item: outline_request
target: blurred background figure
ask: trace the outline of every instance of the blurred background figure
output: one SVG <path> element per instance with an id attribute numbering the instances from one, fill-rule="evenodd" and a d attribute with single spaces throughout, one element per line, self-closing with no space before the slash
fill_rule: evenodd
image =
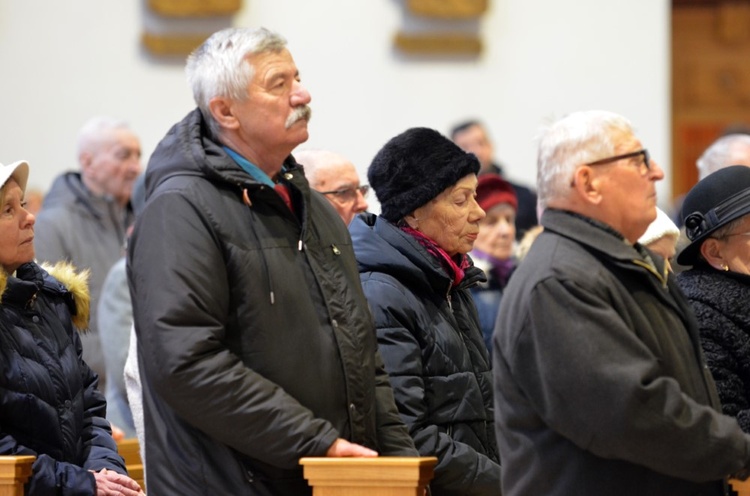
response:
<path id="1" fill-rule="evenodd" d="M 638 242 L 664 258 L 667 267 L 671 270 L 672 259 L 675 256 L 677 243 L 680 233 L 679 229 L 664 211 L 657 207 L 657 214 L 656 218 L 649 226 L 644 234 L 639 238 Z"/>
<path id="2" fill-rule="evenodd" d="M 92 314 L 88 332 L 82 335 L 84 359 L 99 376 L 99 386 L 104 392 L 106 384 L 106 372 L 97 325 L 97 307 L 102 285 L 110 268 L 123 255 L 126 232 L 134 218 L 130 202 L 132 187 L 141 170 L 141 148 L 139 139 L 124 121 L 108 117 L 94 117 L 85 123 L 78 135 L 78 159 L 80 170 L 76 172 L 66 172 L 56 178 L 46 196 L 36 224 L 35 247 L 38 261 L 53 262 L 67 260 L 77 267 L 90 270 L 89 286 Z"/>
<path id="3" fill-rule="evenodd" d="M 41 189 L 37 188 L 29 188 L 26 192 L 25 197 L 26 205 L 26 209 L 30 212 L 36 216 L 41 209 L 43 203 L 44 197 L 44 193 Z"/>
<path id="4" fill-rule="evenodd" d="M 708 146 L 696 161 L 699 181 L 703 179 L 709 175 L 723 168 L 734 165 L 750 166 L 750 134 L 735 131 L 720 137 Z M 673 218 L 678 226 L 683 227 L 684 220 L 681 216 L 682 203 L 686 195 L 681 195 L 673 200 Z M 681 240 L 685 242 L 680 244 L 680 248 L 690 242 L 686 240 Z"/>
<path id="5" fill-rule="evenodd" d="M 686 195 L 682 210 L 687 236 L 691 242 L 678 256 L 679 264 L 693 267 L 678 274 L 677 280 L 691 305 L 699 323 L 701 344 L 708 365 L 715 380 L 724 413 L 736 417 L 741 429 L 750 433 L 750 308 L 748 304 L 750 300 L 750 167 L 734 166 L 716 171 L 703 179 Z"/>
<path id="6" fill-rule="evenodd" d="M 307 179 L 311 187 L 325 196 L 333 206 L 347 226 L 356 214 L 364 211 L 368 208 L 367 197 L 369 186 L 361 184 L 355 167 L 353 163 L 341 155 L 327 150 L 302 150 L 294 154 L 295 158 L 299 164 L 303 165 Z"/>
<path id="7" fill-rule="evenodd" d="M 136 435 L 135 425 L 126 389 L 124 371 L 129 352 L 133 319 L 132 306 L 126 271 L 126 258 L 124 254 L 108 272 L 102 287 L 98 305 L 97 317 L 103 355 L 108 379 L 104 390 L 108 405 L 107 417 L 114 426 L 122 430 L 124 437 L 130 438 Z M 141 174 L 136 181 L 132 192 L 131 203 L 136 217 L 145 203 L 145 174 Z M 128 234 L 133 230 L 130 226 Z"/>
<path id="8" fill-rule="evenodd" d="M 480 175 L 487 173 L 493 173 L 505 177 L 506 172 L 501 164 L 494 162 L 494 146 L 484 125 L 476 120 L 469 120 L 454 126 L 451 131 L 451 139 L 466 152 L 473 153 L 478 159 L 480 163 Z M 513 187 L 517 197 L 516 232 L 516 238 L 520 239 L 527 230 L 538 224 L 536 208 L 537 204 L 537 195 L 532 189 L 509 180 L 509 184 Z"/>
<path id="9" fill-rule="evenodd" d="M 474 496 L 499 494 L 500 462 L 493 432 L 492 386 L 489 360 L 469 288 L 484 278 L 484 274 L 471 264 L 467 255 L 479 234 L 479 224 L 485 215 L 476 200 L 478 161 L 435 130 L 424 128 L 411 128 L 387 142 L 376 155 L 368 170 L 368 178 L 381 204 L 381 216 L 366 213 L 356 216 L 350 228 L 363 288 L 375 320 L 379 349 L 388 372 L 399 411 L 421 455 L 439 457 L 431 486 L 432 494 Z"/>
<path id="10" fill-rule="evenodd" d="M 475 265 L 483 270 L 487 277 L 487 281 L 478 283 L 470 288 L 477 310 L 484 341 L 491 356 L 491 338 L 504 289 L 516 265 L 514 256 L 515 234 L 515 220 L 517 208 L 517 198 L 512 186 L 499 175 L 488 173 L 478 177 L 476 201 L 487 215 L 479 222 L 479 232 L 470 255 Z"/>
<path id="11" fill-rule="evenodd" d="M 27 162 L 17 162 L 6 166 L 0 165 L 0 257 L 0 328 L 0 455 L 32 455 L 36 457 L 26 491 L 29 495 L 73 494 L 82 496 L 135 495 L 142 494 L 137 483 L 129 478 L 104 415 L 106 404 L 103 395 L 96 389 L 97 377 L 83 360 L 79 332 L 86 329 L 89 313 L 89 301 L 86 282 L 88 275 L 65 262 L 43 267 L 34 262 L 34 215 L 24 208 L 23 198 L 29 172 Z"/>

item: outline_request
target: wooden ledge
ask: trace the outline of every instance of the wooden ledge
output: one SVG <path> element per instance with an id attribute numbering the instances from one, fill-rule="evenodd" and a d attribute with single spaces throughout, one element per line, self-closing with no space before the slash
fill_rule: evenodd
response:
<path id="1" fill-rule="evenodd" d="M 386 457 L 364 458 L 330 458 L 326 457 L 314 458 L 309 457 L 300 459 L 300 463 L 304 468 L 304 476 L 313 488 L 313 496 L 422 496 L 427 485 L 433 476 L 437 458 L 433 457 Z"/>

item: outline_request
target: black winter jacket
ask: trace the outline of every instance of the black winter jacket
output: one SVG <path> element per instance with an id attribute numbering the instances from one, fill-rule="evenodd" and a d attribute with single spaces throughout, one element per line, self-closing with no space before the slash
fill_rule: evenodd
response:
<path id="1" fill-rule="evenodd" d="M 350 226 L 363 287 L 376 322 L 379 347 L 392 383 L 399 411 L 409 428 L 421 455 L 439 457 L 431 487 L 433 495 L 495 495 L 500 493 L 500 467 L 494 434 L 491 374 L 487 350 L 482 337 L 474 304 L 468 288 L 484 278 L 483 272 L 472 265 L 458 287 L 452 287 L 452 279 L 438 261 L 411 236 L 383 218 L 365 213 L 356 217 Z"/>
<path id="2" fill-rule="evenodd" d="M 143 388 L 148 494 L 165 495 L 310 494 L 297 461 L 303 456 L 323 456 L 338 436 L 379 451 L 383 455 L 413 455 L 417 453 L 394 404 L 393 394 L 377 348 L 374 326 L 359 281 L 348 230 L 325 197 L 311 191 L 300 167 L 289 157 L 283 177 L 298 208 L 299 219 L 272 188 L 251 178 L 220 146 L 205 135 L 205 125 L 198 109 L 172 128 L 153 154 L 146 173 L 147 203 L 136 224 L 129 248 L 129 275 Z"/>
<path id="3" fill-rule="evenodd" d="M 720 271 L 705 265 L 698 265 L 692 269 L 678 274 L 677 280 L 693 309 L 699 324 L 701 344 L 707 363 L 715 380 L 723 412 L 737 418 L 739 424 L 745 432 L 750 432 L 750 308 L 750 276 Z"/>
<path id="4" fill-rule="evenodd" d="M 15 276 L 7 277 L 0 269 L 0 316 L 0 455 L 33 455 L 37 457 L 26 492 L 31 495 L 96 495 L 95 477 L 88 471 L 106 468 L 126 475 L 123 459 L 119 456 L 105 415 L 106 405 L 103 395 L 97 390 L 97 377 L 81 359 L 81 343 L 70 314 L 75 313 L 75 325 L 84 328 L 88 317 L 88 294 L 84 277 L 77 275 L 70 265 L 61 265 L 49 270 L 71 287 L 75 295 L 34 262 L 20 266 Z"/>

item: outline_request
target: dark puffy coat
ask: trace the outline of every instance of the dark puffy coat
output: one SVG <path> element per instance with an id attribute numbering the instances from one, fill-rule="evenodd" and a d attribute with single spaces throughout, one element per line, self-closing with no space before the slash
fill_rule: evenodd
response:
<path id="1" fill-rule="evenodd" d="M 7 277 L 0 269 L 0 290 L 2 294 L 0 332 L 0 455 L 33 455 L 37 457 L 26 493 L 33 495 L 96 495 L 95 477 L 88 471 L 106 468 L 126 475 L 123 459 L 118 455 L 105 414 L 106 405 L 103 395 L 96 389 L 97 377 L 81 359 L 81 344 L 70 313 L 76 313 L 75 324 L 83 328 L 88 317 L 88 295 L 84 277 L 76 275 L 71 266 L 57 266 L 53 273 L 71 287 L 74 294 L 35 263 L 26 263 L 16 271 L 16 277 Z"/>
<path id="2" fill-rule="evenodd" d="M 474 267 L 467 269 L 465 278 L 458 287 L 452 287 L 452 279 L 435 259 L 413 237 L 382 218 L 369 214 L 362 214 L 355 218 L 350 226 L 363 287 L 375 319 L 380 350 L 390 376 L 399 410 L 421 455 L 439 457 L 431 487 L 434 495 L 494 495 L 500 492 L 500 467 L 494 435 L 491 374 L 486 348 L 484 344 L 469 286 L 484 278 L 482 271 Z"/>
<path id="3" fill-rule="evenodd" d="M 272 188 L 251 178 L 220 146 L 204 135 L 203 118 L 197 109 L 172 128 L 153 153 L 146 174 L 147 203 L 136 224 L 129 248 L 129 276 L 142 377 L 146 437 L 147 487 L 156 495 L 310 494 L 298 463 L 300 456 L 323 456 L 338 436 L 379 451 L 383 455 L 417 454 L 395 407 L 392 391 L 377 350 L 375 331 L 359 281 L 348 230 L 327 200 L 310 189 L 301 169 L 290 156 L 283 176 L 299 209 L 299 219 Z"/>
<path id="4" fill-rule="evenodd" d="M 698 321 L 702 348 L 708 365 L 715 381 L 724 413 L 736 417 L 744 432 L 750 432 L 750 306 L 750 277 L 716 270 L 706 265 L 700 265 L 679 274 L 677 280 L 691 305 Z"/>

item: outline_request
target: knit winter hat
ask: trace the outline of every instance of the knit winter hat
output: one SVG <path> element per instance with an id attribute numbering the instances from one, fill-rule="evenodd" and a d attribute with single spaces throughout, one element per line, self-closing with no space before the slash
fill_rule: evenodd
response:
<path id="1" fill-rule="evenodd" d="M 679 236 L 680 232 L 677 226 L 669 217 L 666 213 L 657 207 L 656 209 L 657 213 L 656 219 L 651 223 L 644 234 L 639 238 L 638 242 L 644 246 L 656 241 L 665 236 L 669 235 L 674 236 L 675 242 Z"/>
<path id="2" fill-rule="evenodd" d="M 377 153 L 368 169 L 368 182 L 374 190 L 381 205 L 381 216 L 387 220 L 394 223 L 436 197 L 444 190 L 469 174 L 479 172 L 480 165 L 476 157 L 472 154 L 465 152 L 449 139 L 433 129 L 425 128 L 410 128 L 387 142 Z"/>
<path id="3" fill-rule="evenodd" d="M 485 212 L 499 204 L 506 203 L 511 205 L 517 211 L 517 197 L 515 191 L 512 186 L 499 175 L 490 173 L 479 175 L 477 189 L 476 191 L 477 195 L 476 199 L 479 205 Z"/>

